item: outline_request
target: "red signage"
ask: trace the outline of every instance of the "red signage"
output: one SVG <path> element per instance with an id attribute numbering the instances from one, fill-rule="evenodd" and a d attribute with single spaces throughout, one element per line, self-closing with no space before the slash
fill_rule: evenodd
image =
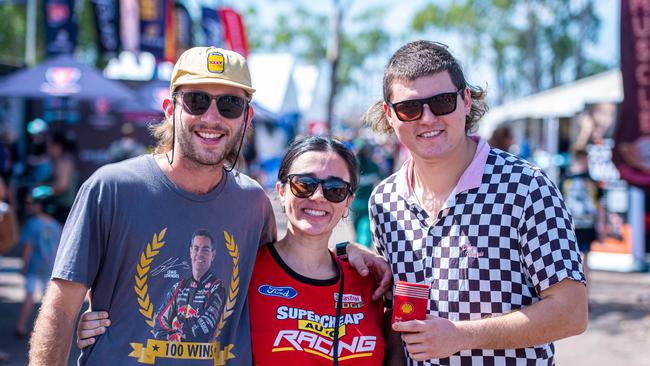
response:
<path id="1" fill-rule="evenodd" d="M 650 2 L 645 0 L 621 0 L 621 69 L 623 80 L 624 99 L 621 108 L 620 120 L 616 134 L 616 147 L 613 152 L 614 161 L 620 171 L 621 177 L 633 185 L 650 191 L 650 25 Z"/>
<path id="2" fill-rule="evenodd" d="M 244 57 L 248 57 L 248 44 L 243 21 L 239 13 L 230 8 L 219 8 L 219 14 L 223 25 L 224 33 L 224 41 L 227 47 L 232 50 L 239 53 Z"/>

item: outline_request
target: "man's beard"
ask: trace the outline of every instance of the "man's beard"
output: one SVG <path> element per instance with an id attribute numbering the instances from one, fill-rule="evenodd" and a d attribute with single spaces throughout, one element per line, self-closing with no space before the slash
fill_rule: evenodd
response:
<path id="1" fill-rule="evenodd" d="M 223 129 L 215 129 L 211 131 L 225 134 L 221 137 L 227 139 L 224 149 L 220 151 L 198 151 L 192 140 L 195 131 L 188 131 L 184 130 L 177 133 L 179 146 L 181 151 L 181 155 L 189 161 L 199 166 L 204 166 L 211 167 L 223 164 L 225 159 L 234 151 L 244 132 L 244 126 L 242 125 L 234 135 L 229 134 L 227 130 Z M 197 126 L 198 130 L 202 126 Z"/>

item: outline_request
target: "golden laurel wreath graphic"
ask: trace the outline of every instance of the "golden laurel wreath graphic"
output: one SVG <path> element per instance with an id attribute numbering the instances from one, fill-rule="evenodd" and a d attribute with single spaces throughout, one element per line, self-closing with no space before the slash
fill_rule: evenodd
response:
<path id="1" fill-rule="evenodd" d="M 230 283 L 230 287 L 227 300 L 219 322 L 216 336 L 219 336 L 224 326 L 227 319 L 232 313 L 235 306 L 239 289 L 239 279 L 238 266 L 239 254 L 238 247 L 233 236 L 224 231 L 224 237 L 226 241 L 226 246 L 233 261 L 233 266 L 232 275 Z"/>
<path id="2" fill-rule="evenodd" d="M 149 326 L 153 328 L 154 324 L 155 315 L 153 311 L 153 305 L 150 300 L 147 283 L 148 279 L 148 274 L 150 269 L 150 265 L 154 258 L 165 244 L 163 240 L 167 228 L 163 228 L 158 234 L 154 233 L 151 243 L 147 243 L 145 250 L 141 253 L 139 263 L 137 264 L 135 278 L 136 285 L 134 287 L 138 299 L 138 303 L 140 307 L 139 312 L 147 319 L 146 322 Z"/>

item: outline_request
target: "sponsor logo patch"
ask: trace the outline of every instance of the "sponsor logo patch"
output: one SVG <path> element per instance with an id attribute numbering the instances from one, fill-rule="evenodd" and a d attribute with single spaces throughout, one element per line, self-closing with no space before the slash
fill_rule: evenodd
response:
<path id="1" fill-rule="evenodd" d="M 207 67 L 209 72 L 216 73 L 223 73 L 224 71 L 224 55 L 218 52 L 212 52 L 208 54 L 207 59 Z"/>
<path id="2" fill-rule="evenodd" d="M 363 298 L 359 295 L 351 294 L 346 294 L 344 293 L 342 297 L 342 308 L 360 308 L 364 306 Z M 339 297 L 339 293 L 334 293 L 334 301 L 337 302 Z"/>
<path id="3" fill-rule="evenodd" d="M 401 305 L 400 310 L 405 314 L 410 314 L 414 309 L 413 305 L 407 302 Z"/>
<path id="4" fill-rule="evenodd" d="M 263 295 L 279 297 L 288 299 L 292 299 L 298 295 L 297 291 L 291 287 L 287 286 L 281 287 L 277 287 L 269 285 L 262 285 L 258 288 L 258 292 Z"/>

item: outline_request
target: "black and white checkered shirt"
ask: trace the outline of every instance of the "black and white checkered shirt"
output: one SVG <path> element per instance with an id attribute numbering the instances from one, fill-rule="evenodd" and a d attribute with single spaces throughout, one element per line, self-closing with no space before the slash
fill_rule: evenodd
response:
<path id="1" fill-rule="evenodd" d="M 496 149 L 491 149 L 484 140 L 479 140 L 477 151 L 472 161 L 436 218 L 430 217 L 420 205 L 411 190 L 413 160 L 408 160 L 400 170 L 380 183 L 374 190 L 370 200 L 371 226 L 374 243 L 391 265 L 395 280 L 430 284 L 428 313 L 454 321 L 471 320 L 508 313 L 540 301 L 541 291 L 566 278 L 584 282 L 585 279 L 570 216 L 556 187 L 540 169 L 512 155 Z M 528 348 L 499 350 L 464 350 L 444 359 L 435 359 L 425 362 L 408 361 L 408 365 L 553 365 L 554 345 L 550 343 Z"/>

